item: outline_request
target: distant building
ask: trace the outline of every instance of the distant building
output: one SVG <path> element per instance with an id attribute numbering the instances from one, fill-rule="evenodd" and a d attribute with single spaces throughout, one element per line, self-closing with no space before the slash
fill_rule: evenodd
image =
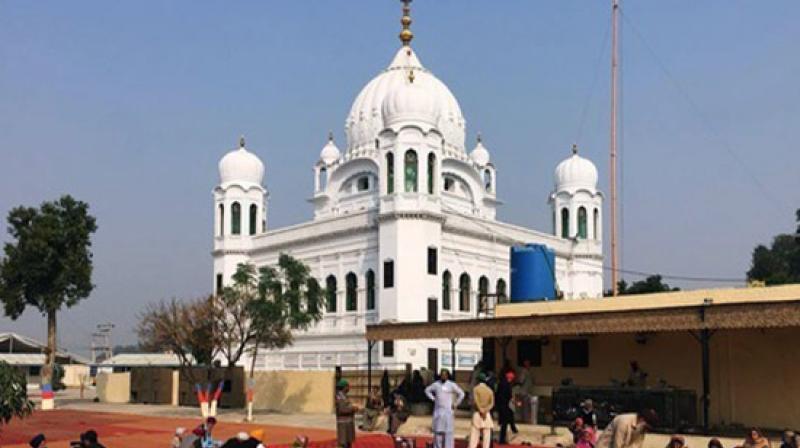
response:
<path id="1" fill-rule="evenodd" d="M 0 333 L 0 361 L 3 361 L 15 367 L 19 370 L 25 372 L 29 384 L 38 384 L 41 380 L 41 371 L 46 362 L 45 353 L 47 345 L 35 339 L 14 333 L 8 333 Z M 89 360 L 85 358 L 59 349 L 56 354 L 56 363 L 60 365 L 70 365 L 74 364 L 89 365 Z"/>
<path id="2" fill-rule="evenodd" d="M 548 198 L 552 208 L 552 230 L 540 231 L 497 221 L 499 175 L 480 136 L 471 152 L 466 151 L 466 122 L 458 102 L 447 86 L 422 64 L 411 44 L 410 17 L 405 9 L 402 43 L 388 66 L 364 86 L 355 99 L 345 120 L 346 148 L 342 153 L 330 135 L 313 169 L 312 220 L 295 225 L 271 230 L 267 224 L 268 192 L 264 185 L 265 167 L 260 158 L 246 148 L 244 140 L 219 161 L 219 183 L 214 190 L 214 287 L 218 290 L 229 283 L 239 264 L 276 265 L 280 253 L 288 253 L 306 263 L 322 286 L 329 291 L 322 321 L 296 337 L 294 345 L 285 349 L 258 353 L 257 369 L 327 369 L 337 365 L 363 365 L 367 362 L 366 325 L 386 321 L 408 322 L 465 319 L 479 315 L 479 297 L 503 297 L 509 292 L 509 247 L 522 243 L 539 243 L 555 251 L 554 277 L 564 300 L 602 297 L 602 193 L 597 189 L 598 173 L 593 163 L 579 155 L 576 148 L 555 170 L 552 192 L 531 192 L 532 198 Z M 413 341 L 386 341 L 374 348 L 373 361 L 384 367 L 408 363 L 433 368 L 451 364 L 449 343 Z M 481 357 L 480 339 L 460 341 L 457 366 L 470 369 Z M 531 167 L 530 176 L 549 176 L 549 168 Z"/>
<path id="3" fill-rule="evenodd" d="M 124 354 L 118 354 L 109 359 L 104 361 L 97 366 L 98 372 L 107 372 L 112 373 L 127 372 L 136 367 L 165 367 L 176 368 L 180 367 L 180 360 L 177 355 L 170 353 L 128 353 Z"/>

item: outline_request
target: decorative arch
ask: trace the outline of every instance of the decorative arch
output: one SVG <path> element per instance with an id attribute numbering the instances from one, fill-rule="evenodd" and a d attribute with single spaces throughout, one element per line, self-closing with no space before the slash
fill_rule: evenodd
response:
<path id="1" fill-rule="evenodd" d="M 326 311 L 330 313 L 335 313 L 337 310 L 337 278 L 333 275 L 329 275 L 326 279 Z"/>
<path id="2" fill-rule="evenodd" d="M 365 277 L 366 279 L 366 304 L 367 310 L 374 310 L 376 307 L 376 297 L 375 274 L 372 269 L 367 270 Z"/>
<path id="3" fill-rule="evenodd" d="M 487 168 L 487 169 L 484 170 L 483 176 L 484 186 L 486 191 L 490 193 L 492 192 L 493 188 L 492 189 L 493 183 L 492 174 L 491 170 Z"/>
<path id="4" fill-rule="evenodd" d="M 465 273 L 462 273 L 459 279 L 459 310 L 465 312 L 470 312 L 471 292 L 471 280 L 469 274 Z"/>
<path id="5" fill-rule="evenodd" d="M 498 303 L 505 303 L 507 296 L 507 285 L 505 279 L 499 278 L 496 283 L 496 291 Z"/>
<path id="6" fill-rule="evenodd" d="M 578 210 L 578 237 L 585 240 L 588 236 L 588 218 L 587 211 L 585 207 L 581 206 Z"/>
<path id="7" fill-rule="evenodd" d="M 428 194 L 435 194 L 435 178 L 436 158 L 435 154 L 431 152 L 428 156 L 427 176 L 427 180 Z"/>
<path id="8" fill-rule="evenodd" d="M 569 210 L 565 207 L 561 209 L 561 238 L 569 238 L 569 230 L 570 226 L 569 219 Z"/>
<path id="9" fill-rule="evenodd" d="M 388 195 L 394 193 L 394 154 L 391 152 L 386 153 L 387 177 L 387 184 L 386 189 Z"/>
<path id="10" fill-rule="evenodd" d="M 418 159 L 416 151 L 410 149 L 405 152 L 404 159 L 404 191 L 406 192 L 413 193 L 418 192 Z"/>
<path id="11" fill-rule="evenodd" d="M 595 240 L 599 240 L 600 239 L 599 232 L 599 209 L 595 208 L 593 212 L 593 236 Z"/>
<path id="12" fill-rule="evenodd" d="M 449 270 L 445 270 L 442 277 L 442 308 L 445 310 L 450 310 L 451 308 L 452 277 L 452 275 Z"/>
<path id="13" fill-rule="evenodd" d="M 257 232 L 258 214 L 258 208 L 256 204 L 251 204 L 249 210 L 249 234 L 254 236 Z"/>
<path id="14" fill-rule="evenodd" d="M 478 283 L 478 292 L 479 310 L 484 311 L 487 309 L 488 305 L 489 283 L 489 279 L 485 276 L 480 276 Z"/>
<path id="15" fill-rule="evenodd" d="M 357 298 L 358 282 L 356 274 L 350 271 L 345 277 L 346 289 L 346 296 L 345 311 L 357 311 Z"/>
<path id="16" fill-rule="evenodd" d="M 231 235 L 241 235 L 241 206 L 239 202 L 234 202 L 231 206 Z"/>
<path id="17" fill-rule="evenodd" d="M 225 232 L 224 233 L 225 217 L 225 208 L 223 204 L 219 204 L 218 208 L 219 212 L 219 236 L 224 236 Z"/>

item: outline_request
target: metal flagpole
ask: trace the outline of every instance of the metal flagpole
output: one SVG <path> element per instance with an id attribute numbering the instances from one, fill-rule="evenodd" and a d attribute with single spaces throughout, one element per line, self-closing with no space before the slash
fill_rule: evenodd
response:
<path id="1" fill-rule="evenodd" d="M 611 230 L 611 264 L 612 292 L 613 296 L 618 296 L 618 241 L 617 204 L 617 82 L 618 60 L 618 20 L 619 0 L 612 0 L 612 38 L 611 61 L 611 117 L 610 121 L 611 125 L 610 136 L 610 160 Z"/>

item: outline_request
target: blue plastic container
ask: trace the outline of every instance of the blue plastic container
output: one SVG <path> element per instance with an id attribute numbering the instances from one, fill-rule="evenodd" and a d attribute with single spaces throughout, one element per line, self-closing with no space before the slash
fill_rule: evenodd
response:
<path id="1" fill-rule="evenodd" d="M 528 244 L 521 246 L 514 246 L 510 248 L 511 279 L 510 290 L 510 302 L 521 302 L 551 300 L 555 299 L 555 252 L 543 244 Z"/>

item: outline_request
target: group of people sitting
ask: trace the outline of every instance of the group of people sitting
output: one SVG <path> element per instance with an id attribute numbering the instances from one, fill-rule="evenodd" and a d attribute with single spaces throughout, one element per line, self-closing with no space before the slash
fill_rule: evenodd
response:
<path id="1" fill-rule="evenodd" d="M 215 439 L 212 433 L 217 421 L 215 417 L 209 417 L 192 431 L 188 431 L 183 427 L 176 428 L 175 432 L 171 445 L 172 448 L 266 448 L 262 442 L 264 435 L 264 431 L 260 429 L 253 430 L 249 432 L 240 432 L 235 436 L 224 441 Z M 299 436 L 294 446 L 301 448 L 305 448 L 308 441 L 306 437 Z"/>
<path id="2" fill-rule="evenodd" d="M 70 442 L 70 448 L 104 448 L 103 444 L 99 444 L 97 431 L 89 430 L 79 435 L 79 441 Z M 29 445 L 33 448 L 47 448 L 47 441 L 46 436 L 42 433 L 35 435 L 29 442 Z"/>

